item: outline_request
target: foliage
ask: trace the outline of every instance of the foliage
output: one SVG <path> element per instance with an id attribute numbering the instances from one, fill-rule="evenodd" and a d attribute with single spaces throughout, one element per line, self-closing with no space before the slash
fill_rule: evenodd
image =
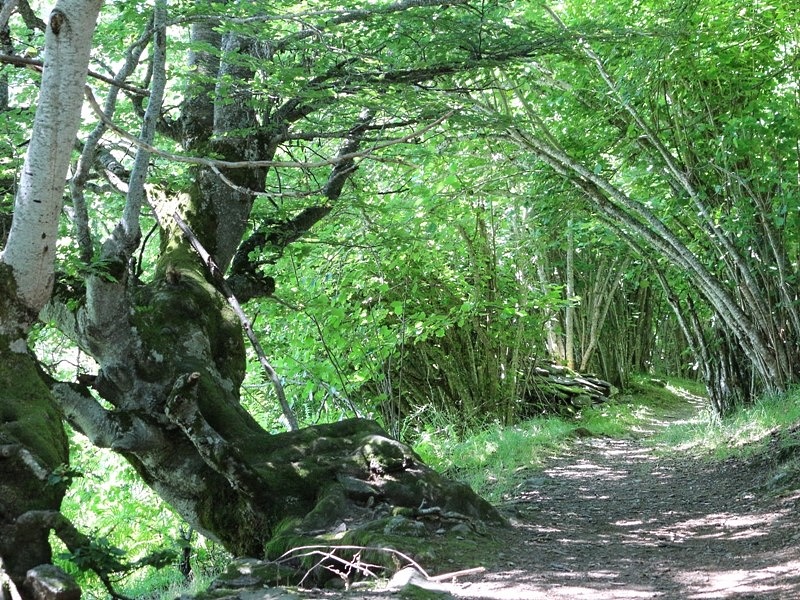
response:
<path id="1" fill-rule="evenodd" d="M 190 548 L 193 578 L 204 581 L 221 569 L 230 556 L 212 542 L 196 535 L 185 535 L 190 531 L 182 520 L 151 490 L 142 483 L 129 464 L 115 454 L 95 449 L 81 436 L 72 434 L 72 469 L 79 468 L 88 475 L 73 482 L 62 506 L 62 513 L 83 531 L 91 532 L 91 546 L 70 552 L 65 549 L 58 553 L 57 563 L 76 576 L 86 592 L 102 598 L 106 593 L 103 585 L 92 571 L 100 570 L 111 575 L 111 579 L 120 594 L 130 589 L 137 590 L 136 597 L 178 585 L 189 586 L 184 574 L 179 569 L 184 547 Z"/>
<path id="2" fill-rule="evenodd" d="M 672 409 L 670 396 L 636 380 L 634 371 L 702 377 L 710 389 L 717 414 L 749 400 L 751 382 L 780 389 L 795 381 L 800 323 L 796 299 L 800 209 L 797 179 L 798 95 L 796 21 L 790 3 L 755 4 L 742 0 L 664 3 L 569 0 L 550 10 L 528 3 L 485 0 L 400 12 L 392 2 L 369 2 L 374 18 L 356 18 L 364 4 L 273 2 L 267 15 L 261 3 L 171 2 L 166 98 L 154 144 L 166 153 L 233 159 L 270 158 L 295 164 L 225 173 L 238 188 L 220 184 L 209 197 L 234 197 L 242 212 L 214 217 L 241 227 L 242 263 L 278 282 L 275 293 L 246 304 L 302 424 L 335 421 L 354 414 L 378 418 L 396 435 L 415 440 L 422 456 L 498 501 L 513 490 L 514 478 L 539 460 L 534 441 L 555 452 L 577 424 L 596 434 L 621 435 Z M 123 259 L 108 251 L 126 207 L 124 176 L 96 165 L 84 190 L 74 180 L 58 242 L 59 293 L 69 315 L 87 307 L 100 289 L 128 285 L 120 296 L 133 299 L 145 285 L 173 285 L 164 257 L 177 243 L 155 207 L 189 202 L 211 173 L 159 155 L 149 157 L 150 207 L 136 210 L 146 235 L 133 234 Z M 77 562 L 122 560 L 113 548 L 124 547 L 135 563 L 164 562 L 183 548 L 182 525 L 128 467 L 73 435 L 73 464 L 49 475 L 53 484 L 73 482 L 63 512 L 95 537 L 95 546 L 71 557 Z M 523 422 L 531 365 L 541 358 L 577 363 L 624 388 L 627 400 L 584 412 L 575 423 L 557 419 Z M 0 245 L 7 229 L 11 197 L 38 97 L 37 74 L 4 66 L 2 83 L 8 94 L 0 130 Z M 94 67 L 120 66 L 152 19 L 150 4 L 108 3 L 95 36 Z M 772 402 L 794 419 L 793 402 L 761 400 L 731 421 L 693 425 L 697 449 L 737 444 L 774 426 Z M 285 426 L 263 373 L 250 355 L 241 401 L 264 428 L 275 433 Z M 44 328 L 33 336 L 55 345 L 50 358 L 40 344 L 37 355 L 48 363 L 73 362 L 58 378 L 79 381 L 108 365 L 85 364 L 81 353 L 97 353 L 98 344 L 65 345 Z M 363 122 L 361 148 L 401 140 L 349 165 L 341 193 L 326 192 L 339 164 L 308 165 L 339 152 Z M 211 99 L 216 116 L 239 107 L 247 117 L 198 134 L 179 130 L 193 119 L 192 105 Z M 121 95 L 111 113 L 119 127 L 138 132 L 147 102 L 134 88 Z M 129 139 L 106 130 L 101 145 L 128 172 L 137 149 Z M 40 35 L 15 18 L 11 22 L 12 51 L 40 45 Z M 128 77 L 135 87 L 151 87 L 155 62 L 149 48 Z M 195 541 L 196 561 L 213 565 L 219 550 Z M 186 55 L 222 60 L 225 71 L 210 73 Z M 206 239 L 217 224 L 194 207 L 181 206 L 204 226 Z M 311 209 L 327 215 L 302 231 L 296 219 Z M 153 327 L 171 346 L 177 336 L 170 321 Z M 205 25 L 228 45 L 193 35 Z M 94 79 L 95 95 L 109 97 L 113 87 Z M 637 405 L 635 397 L 660 394 L 657 405 Z M 53 325 L 74 334 L 79 324 L 53 319 Z M 154 314 L 153 306 L 134 306 L 137 316 Z M 245 245 L 260 234 L 276 233 L 260 244 Z M 82 144 L 96 124 L 86 121 Z"/>
<path id="3" fill-rule="evenodd" d="M 464 433 L 458 422 L 444 422 L 437 428 L 421 433 L 414 448 L 427 463 L 448 476 L 467 483 L 482 496 L 493 502 L 498 502 L 512 497 L 515 485 L 528 469 L 541 465 L 544 459 L 564 449 L 574 426 L 558 417 L 536 419 L 508 427 L 495 424 L 473 432 Z"/>

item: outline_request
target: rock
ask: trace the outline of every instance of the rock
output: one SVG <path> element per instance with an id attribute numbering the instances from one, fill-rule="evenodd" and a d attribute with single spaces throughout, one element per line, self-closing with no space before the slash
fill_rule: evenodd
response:
<path id="1" fill-rule="evenodd" d="M 229 563 L 224 572 L 218 576 L 210 586 L 210 590 L 224 589 L 228 590 L 288 584 L 294 583 L 298 577 L 298 573 L 292 568 L 252 558 L 238 558 Z"/>
<path id="2" fill-rule="evenodd" d="M 81 589 L 72 577 L 55 565 L 43 564 L 28 570 L 24 586 L 28 591 L 30 597 L 36 600 L 79 600 L 81 596 Z"/>
<path id="3" fill-rule="evenodd" d="M 340 475 L 336 478 L 342 486 L 346 494 L 350 497 L 359 500 L 366 501 L 370 498 L 378 498 L 380 494 L 377 489 L 370 485 L 365 481 L 350 476 Z"/>
<path id="4" fill-rule="evenodd" d="M 471 535 L 472 531 L 471 527 L 465 523 L 459 523 L 450 528 L 450 533 L 454 535 L 461 536 L 465 537 Z"/>
<path id="5" fill-rule="evenodd" d="M 401 516 L 394 516 L 389 519 L 384 528 L 384 534 L 391 535 L 397 535 L 413 537 L 423 537 L 427 535 L 427 529 L 424 523 Z"/>

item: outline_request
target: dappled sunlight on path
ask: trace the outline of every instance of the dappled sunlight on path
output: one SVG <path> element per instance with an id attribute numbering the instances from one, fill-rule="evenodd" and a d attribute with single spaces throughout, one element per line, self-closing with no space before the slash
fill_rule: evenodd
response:
<path id="1" fill-rule="evenodd" d="M 576 441 L 569 454 L 553 461 L 547 468 L 522 482 L 509 509 L 514 526 L 506 549 L 481 582 L 459 584 L 454 595 L 467 598 L 526 599 L 663 599 L 748 598 L 781 599 L 800 598 L 800 525 L 796 516 L 800 503 L 797 496 L 771 497 L 755 488 L 766 474 L 758 466 L 732 461 L 714 464 L 690 458 L 659 455 L 639 441 L 593 438 Z M 690 420 L 696 409 L 677 416 L 673 422 Z M 653 429 L 666 426 L 665 418 L 654 419 Z"/>

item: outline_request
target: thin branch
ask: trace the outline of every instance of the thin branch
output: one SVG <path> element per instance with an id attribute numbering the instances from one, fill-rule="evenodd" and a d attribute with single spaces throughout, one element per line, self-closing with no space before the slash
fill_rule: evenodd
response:
<path id="1" fill-rule="evenodd" d="M 243 310 L 237 299 L 228 286 L 221 271 L 214 260 L 202 245 L 189 226 L 183 220 L 177 212 L 172 217 L 184 233 L 194 249 L 200 257 L 214 280 L 226 296 L 229 303 L 237 315 L 252 345 L 258 356 L 259 361 L 272 382 L 284 415 L 291 431 L 299 430 L 299 426 L 295 416 L 288 404 L 283 387 L 276 372 L 269 362 L 253 330 L 251 322 Z"/>
<path id="2" fill-rule="evenodd" d="M 89 224 L 88 209 L 84 194 L 84 190 L 91 168 L 97 155 L 97 149 L 101 139 L 107 129 L 105 123 L 99 122 L 87 137 L 77 164 L 75 173 L 70 182 L 70 186 L 75 214 L 74 224 L 81 259 L 88 264 L 93 256 L 93 246 Z M 128 48 L 125 62 L 114 77 L 114 81 L 121 83 L 131 75 L 137 67 L 150 35 L 148 31 Z M 120 87 L 112 87 L 109 91 L 105 101 L 104 113 L 110 115 L 114 114 Z"/>
<path id="3" fill-rule="evenodd" d="M 327 27 L 361 21 L 367 19 L 404 11 L 414 8 L 435 7 L 448 7 L 452 5 L 467 4 L 470 0 L 400 0 L 386 6 L 361 9 L 346 10 L 323 23 Z M 306 29 L 296 32 L 277 42 L 272 50 L 275 53 L 285 48 L 289 43 L 298 41 L 318 35 L 320 27 L 310 27 Z"/>
<path id="4" fill-rule="evenodd" d="M 156 0 L 153 13 L 153 40 L 150 53 L 150 65 L 153 71 L 151 96 L 143 119 L 141 139 L 151 145 L 155 137 L 157 123 L 161 115 L 162 102 L 167 81 L 166 70 L 166 0 Z M 145 182 L 149 166 L 150 152 L 139 147 L 131 172 L 127 197 L 122 219 L 122 226 L 126 236 L 126 243 L 130 249 L 138 244 L 141 235 L 139 216 L 145 197 Z"/>
<path id="5" fill-rule="evenodd" d="M 38 17 L 31 7 L 28 0 L 20 0 L 16 3 L 18 4 L 17 11 L 22 18 L 26 26 L 32 31 L 38 28 L 43 33 L 46 29 L 46 25 L 42 19 Z"/>
<path id="6" fill-rule="evenodd" d="M 424 568 L 408 555 L 389 547 L 362 546 L 354 545 L 337 545 L 333 546 L 325 545 L 310 545 L 293 548 L 287 551 L 272 562 L 276 564 L 280 564 L 284 562 L 290 561 L 299 555 L 306 556 L 316 553 L 332 553 L 339 550 L 384 552 L 398 557 L 406 561 L 410 565 L 419 571 L 426 579 L 430 579 L 430 576 Z"/>
<path id="7" fill-rule="evenodd" d="M 486 571 L 486 567 L 476 567 L 464 569 L 457 571 L 427 577 L 427 580 L 434 582 L 441 582 L 464 576 L 482 573 Z"/>
<path id="8" fill-rule="evenodd" d="M 408 142 L 426 133 L 442 123 L 457 111 L 451 110 L 424 127 L 401 137 L 388 141 L 374 144 L 368 149 L 317 161 L 302 162 L 298 161 L 279 161 L 265 160 L 243 161 L 228 161 L 181 155 L 167 152 L 144 142 L 135 136 L 116 125 L 103 111 L 97 102 L 91 89 L 87 86 L 85 90 L 86 97 L 96 115 L 112 130 L 138 147 L 142 148 L 158 156 L 177 162 L 202 166 L 212 169 L 216 168 L 235 169 L 249 169 L 261 167 L 276 168 L 294 168 L 311 169 L 335 165 L 358 158 L 369 158 L 376 151 L 399 144 Z"/>
<path id="9" fill-rule="evenodd" d="M 150 92 L 147 90 L 134 85 L 119 81 L 117 79 L 106 76 L 91 70 L 87 70 L 89 77 L 102 81 L 110 85 L 130 92 L 145 97 L 149 96 Z M 36 71 L 41 72 L 44 65 L 43 60 L 27 58 L 15 55 L 4 54 L 0 54 L 0 63 L 9 64 L 24 67 L 29 67 Z"/>

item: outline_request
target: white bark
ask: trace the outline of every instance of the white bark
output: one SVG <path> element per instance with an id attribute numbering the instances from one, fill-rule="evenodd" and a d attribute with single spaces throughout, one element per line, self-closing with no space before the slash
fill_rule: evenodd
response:
<path id="1" fill-rule="evenodd" d="M 13 221 L 5 249 L 0 259 L 12 267 L 16 279 L 18 296 L 32 311 L 38 312 L 48 300 L 52 289 L 58 224 L 67 170 L 79 123 L 93 33 L 102 0 L 59 0 L 50 15 L 46 32 L 44 64 L 40 93 L 32 135 L 22 172 L 15 204 Z"/>

